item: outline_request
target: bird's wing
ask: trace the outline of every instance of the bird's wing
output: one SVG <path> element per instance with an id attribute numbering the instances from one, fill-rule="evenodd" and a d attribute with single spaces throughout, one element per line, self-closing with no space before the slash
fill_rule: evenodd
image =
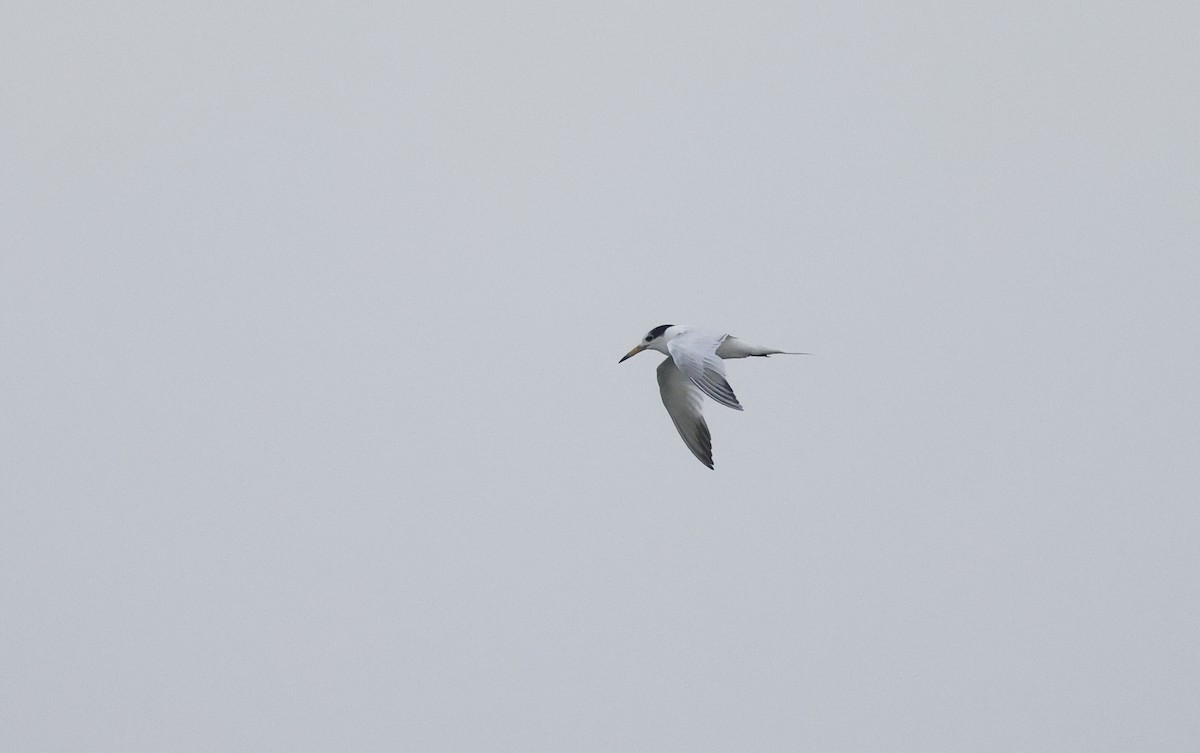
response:
<path id="1" fill-rule="evenodd" d="M 710 432 L 702 414 L 703 397 L 699 388 L 676 365 L 672 357 L 664 358 L 657 370 L 657 375 L 662 401 L 681 437 L 688 448 L 703 464 L 712 469 L 713 465 Z"/>
<path id="2" fill-rule="evenodd" d="M 737 410 L 743 410 L 725 376 L 725 369 L 721 358 L 716 353 L 718 348 L 727 336 L 699 331 L 690 331 L 668 342 L 667 347 L 672 359 L 681 371 L 689 378 L 706 394 L 718 403 Z"/>

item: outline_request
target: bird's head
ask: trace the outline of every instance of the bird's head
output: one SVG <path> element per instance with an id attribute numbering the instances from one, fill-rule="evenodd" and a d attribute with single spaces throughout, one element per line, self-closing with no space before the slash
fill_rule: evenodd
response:
<path id="1" fill-rule="evenodd" d="M 637 345 L 628 352 L 625 356 L 620 359 L 619 363 L 645 350 L 649 349 L 656 350 L 665 354 L 669 354 L 666 345 L 667 340 L 666 333 L 673 325 L 660 325 L 650 330 Z"/>

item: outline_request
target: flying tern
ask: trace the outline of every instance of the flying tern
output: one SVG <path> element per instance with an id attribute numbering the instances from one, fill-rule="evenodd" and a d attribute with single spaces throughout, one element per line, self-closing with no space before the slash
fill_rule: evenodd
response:
<path id="1" fill-rule="evenodd" d="M 728 334 L 682 325 L 661 325 L 650 330 L 619 362 L 624 361 L 645 350 L 655 350 L 667 356 L 657 368 L 657 378 L 663 403 L 686 446 L 706 467 L 713 468 L 710 432 L 702 413 L 703 394 L 720 404 L 739 411 L 743 410 L 726 378 L 722 359 L 728 359 L 779 354 L 806 355 L 756 346 Z"/>

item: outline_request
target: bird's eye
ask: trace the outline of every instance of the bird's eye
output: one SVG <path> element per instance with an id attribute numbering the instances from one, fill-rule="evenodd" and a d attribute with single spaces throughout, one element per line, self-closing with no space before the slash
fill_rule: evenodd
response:
<path id="1" fill-rule="evenodd" d="M 645 339 L 646 342 L 650 342 L 653 338 L 651 335 L 647 335 Z"/>

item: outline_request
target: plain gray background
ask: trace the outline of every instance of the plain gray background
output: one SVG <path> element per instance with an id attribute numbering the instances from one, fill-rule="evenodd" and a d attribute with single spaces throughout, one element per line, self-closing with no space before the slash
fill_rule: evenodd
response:
<path id="1" fill-rule="evenodd" d="M 0 749 L 7 751 L 1196 751 L 1200 741 L 1200 12 L 1195 2 L 1037 3 L 200 3 L 9 2 L 0 34 L 0 344 L 0 587 Z M 687 452 L 658 401 L 653 353 L 616 365 L 648 328 L 665 322 L 705 325 L 812 357 L 731 362 L 729 372 L 746 413 L 708 406 L 718 468 L 710 473 Z"/>

